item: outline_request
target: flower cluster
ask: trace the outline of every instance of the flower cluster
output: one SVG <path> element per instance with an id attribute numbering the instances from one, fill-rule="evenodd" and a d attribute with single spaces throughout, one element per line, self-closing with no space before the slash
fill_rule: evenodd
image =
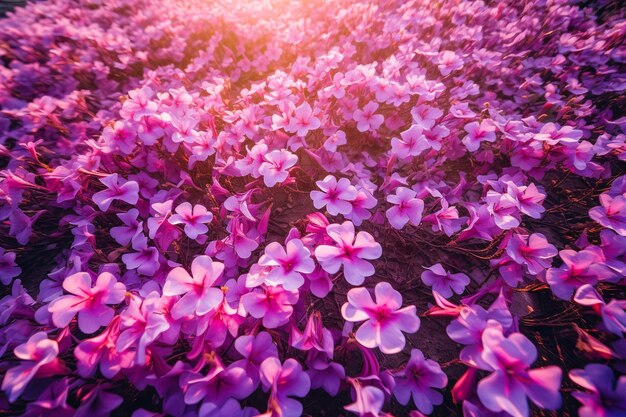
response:
<path id="1" fill-rule="evenodd" d="M 33 3 L 0 20 L 0 287 L 0 408 L 22 416 L 284 416 L 353 414 L 364 417 L 443 415 L 530 417 L 534 409 L 561 410 L 570 414 L 618 416 L 626 413 L 626 300 L 624 293 L 626 270 L 626 120 L 620 113 L 626 102 L 626 12 L 617 2 L 597 1 L 592 8 L 565 0 L 528 2 L 323 0 L 291 1 L 119 0 L 54 0 Z"/>

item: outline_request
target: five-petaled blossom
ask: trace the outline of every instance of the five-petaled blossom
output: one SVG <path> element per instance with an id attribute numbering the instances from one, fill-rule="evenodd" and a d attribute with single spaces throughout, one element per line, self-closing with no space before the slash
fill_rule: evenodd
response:
<path id="1" fill-rule="evenodd" d="M 224 296 L 222 289 L 213 286 L 218 279 L 222 276 L 224 269 L 224 264 L 219 262 L 215 262 L 208 256 L 204 255 L 200 255 L 193 260 L 191 266 L 191 276 L 184 267 L 177 267 L 170 271 L 166 279 L 163 289 L 163 295 L 168 296 L 172 296 L 183 295 L 174 305 L 171 311 L 172 317 L 177 319 L 194 314 L 201 316 L 206 314 L 214 309 L 221 304 Z"/>
<path id="2" fill-rule="evenodd" d="M 470 283 L 470 279 L 466 274 L 460 273 L 452 274 L 446 271 L 440 263 L 438 263 L 426 269 L 421 276 L 423 282 L 445 298 L 452 297 L 453 293 L 462 294 L 466 286 Z"/>
<path id="3" fill-rule="evenodd" d="M 296 155 L 284 149 L 282 150 L 274 150 L 265 155 L 265 159 L 258 168 L 259 174 L 263 176 L 264 184 L 268 187 L 273 187 L 278 183 L 284 182 L 289 177 L 289 169 L 295 165 L 298 159 Z"/>
<path id="4" fill-rule="evenodd" d="M 273 268 L 264 278 L 264 282 L 270 285 L 281 285 L 287 290 L 296 290 L 303 285 L 304 281 L 302 274 L 308 274 L 313 272 L 315 265 L 310 252 L 304 245 L 300 239 L 292 239 L 286 243 L 285 248 L 277 242 L 270 243 L 265 249 L 264 255 L 259 260 L 259 265 Z"/>
<path id="5" fill-rule="evenodd" d="M 107 325 L 113 319 L 114 309 L 106 305 L 119 304 L 124 300 L 126 292 L 125 284 L 117 281 L 114 275 L 108 272 L 102 272 L 97 278 L 95 284 L 92 288 L 92 276 L 86 272 L 78 272 L 65 278 L 62 284 L 64 290 L 74 295 L 65 295 L 55 299 L 48 305 L 48 309 L 52 316 L 53 323 L 60 328 L 66 327 L 78 313 L 78 326 L 81 332 L 88 334 L 93 333 L 101 327 Z"/>
<path id="6" fill-rule="evenodd" d="M 347 302 L 341 308 L 343 318 L 350 322 L 356 322 L 365 321 L 355 333 L 356 340 L 367 348 L 379 347 L 384 354 L 391 354 L 400 352 L 405 347 L 405 337 L 403 332 L 414 333 L 419 329 L 420 321 L 416 314 L 416 307 L 413 305 L 402 308 L 402 295 L 386 282 L 381 282 L 376 285 L 374 290 L 376 301 L 374 302 L 367 288 L 360 287 L 351 289 L 347 295 Z"/>
<path id="7" fill-rule="evenodd" d="M 386 211 L 387 218 L 392 226 L 396 229 L 401 229 L 408 223 L 415 226 L 420 224 L 424 207 L 424 201 L 416 197 L 417 193 L 414 191 L 406 187 L 398 187 L 395 194 L 387 196 L 387 201 L 394 205 Z"/>
<path id="8" fill-rule="evenodd" d="M 198 204 L 192 206 L 189 202 L 184 202 L 176 207 L 175 214 L 172 214 L 169 218 L 169 222 L 175 225 L 184 224 L 184 233 L 191 239 L 196 239 L 198 236 L 207 232 L 209 228 L 205 225 L 213 220 L 213 214 L 207 210 L 205 206 Z"/>
<path id="9" fill-rule="evenodd" d="M 376 242 L 371 234 L 361 231 L 355 236 L 354 224 L 348 220 L 341 224 L 331 224 L 326 227 L 326 231 L 328 235 L 335 243 L 335 245 L 319 245 L 315 250 L 315 256 L 318 261 L 326 272 L 333 274 L 337 272 L 343 265 L 343 272 L 346 279 L 351 285 L 361 285 L 366 277 L 373 275 L 375 271 L 374 266 L 366 260 L 378 259 L 382 254 L 382 247 Z"/>
<path id="10" fill-rule="evenodd" d="M 333 216 L 340 214 L 347 215 L 352 211 L 352 206 L 351 202 L 357 198 L 357 190 L 350 182 L 347 178 L 340 178 L 338 181 L 333 175 L 328 175 L 321 181 L 317 181 L 316 184 L 322 191 L 315 190 L 311 191 L 310 195 L 316 209 L 320 209 L 325 206 L 329 214 Z"/>

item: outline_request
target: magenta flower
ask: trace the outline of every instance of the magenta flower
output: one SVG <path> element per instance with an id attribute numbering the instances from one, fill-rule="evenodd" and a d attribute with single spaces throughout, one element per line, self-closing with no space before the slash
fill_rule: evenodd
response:
<path id="1" fill-rule="evenodd" d="M 570 379 L 588 391 L 576 391 L 571 394 L 583 405 L 578 411 L 580 417 L 618 417 L 626 415 L 626 376 L 621 375 L 616 382 L 614 373 L 607 365 L 599 364 L 587 364 L 584 369 L 575 369 L 569 372 Z"/>
<path id="2" fill-rule="evenodd" d="M 251 377 L 247 375 L 245 369 L 231 365 L 227 367 L 224 366 L 218 356 L 214 354 L 212 361 L 212 367 L 205 376 L 194 372 L 188 372 L 183 374 L 180 379 L 180 384 L 184 391 L 184 403 L 192 405 L 206 399 L 205 404 L 210 403 L 221 406 L 230 398 L 241 399 L 245 398 L 251 394 L 254 388 L 253 382 Z"/>
<path id="3" fill-rule="evenodd" d="M 263 326 L 270 329 L 279 327 L 287 323 L 293 312 L 293 305 L 298 301 L 299 295 L 298 291 L 289 291 L 280 286 L 264 286 L 259 290 L 244 294 L 241 298 L 241 302 L 248 313 L 253 317 L 258 319 L 262 319 Z"/>
<path id="4" fill-rule="evenodd" d="M 43 374 L 54 375 L 61 372 L 62 368 L 58 361 L 57 356 L 59 352 L 57 341 L 48 339 L 46 332 L 38 332 L 29 337 L 28 341 L 18 346 L 14 350 L 15 356 L 23 362 L 15 367 L 8 369 L 3 379 L 1 389 L 6 392 L 9 401 L 14 402 L 24 391 L 31 380 L 38 374 Z"/>
<path id="5" fill-rule="evenodd" d="M 574 297 L 574 301 L 579 304 L 593 308 L 596 313 L 601 316 L 603 323 L 607 330 L 621 337 L 623 333 L 626 333 L 626 300 L 612 300 L 607 304 L 594 288 L 590 284 L 586 284 L 577 289 Z"/>
<path id="6" fill-rule="evenodd" d="M 405 347 L 405 338 L 402 332 L 414 333 L 420 328 L 420 321 L 416 314 L 416 307 L 412 305 L 402 308 L 402 295 L 386 282 L 379 282 L 375 288 L 376 303 L 373 301 L 368 290 L 362 287 L 352 289 L 347 293 L 348 302 L 342 306 L 342 315 L 345 320 L 352 322 L 365 321 L 356 332 L 355 336 L 358 342 L 368 348 L 379 347 L 382 353 L 391 354 L 399 352 Z"/>
<path id="7" fill-rule="evenodd" d="M 626 236 L 626 196 L 620 195 L 613 197 L 605 193 L 599 196 L 601 206 L 594 207 L 589 210 L 589 216 L 598 223 L 603 226 L 613 230 L 622 236 Z"/>
<path id="8" fill-rule="evenodd" d="M 260 369 L 260 376 L 262 385 L 265 390 L 271 390 L 270 404 L 268 408 L 275 413 L 284 417 L 297 417 L 302 415 L 303 408 L 301 403 L 290 397 L 303 397 L 307 395 L 310 389 L 310 377 L 303 371 L 301 366 L 295 359 L 289 358 L 281 365 L 280 360 L 275 357 L 269 357 L 262 362 Z"/>
<path id="9" fill-rule="evenodd" d="M 514 233 L 508 243 L 506 249 L 507 255 L 515 262 L 520 265 L 525 265 L 529 273 L 533 275 L 537 275 L 552 265 L 552 258 L 556 256 L 558 252 L 556 248 L 548 242 L 544 235 L 539 233 L 534 233 L 530 235 L 523 235 Z"/>
<path id="10" fill-rule="evenodd" d="M 250 335 L 243 335 L 238 337 L 235 341 L 234 347 L 244 358 L 232 363 L 233 366 L 237 366 L 246 370 L 246 372 L 253 380 L 255 388 L 259 385 L 259 373 L 260 367 L 264 360 L 271 357 L 278 357 L 278 352 L 277 347 L 274 343 L 269 333 L 265 332 L 259 332 L 256 336 Z"/>
<path id="11" fill-rule="evenodd" d="M 286 243 L 285 248 L 277 242 L 270 243 L 265 249 L 265 254 L 259 258 L 259 265 L 273 267 L 264 279 L 265 283 L 272 286 L 281 285 L 288 291 L 296 290 L 305 283 L 302 274 L 312 273 L 315 267 L 310 251 L 305 247 L 300 239 L 291 239 Z"/>
<path id="12" fill-rule="evenodd" d="M 460 273 L 452 274 L 446 271 L 441 264 L 438 263 L 427 268 L 422 274 L 421 278 L 425 285 L 432 287 L 432 289 L 445 298 L 449 298 L 453 295 L 453 291 L 457 294 L 462 294 L 466 286 L 470 283 L 470 279 L 466 274 Z"/>
<path id="13" fill-rule="evenodd" d="M 537 359 L 537 351 L 534 345 L 521 333 L 512 333 L 508 336 L 504 336 L 501 329 L 496 327 L 486 328 L 482 336 L 483 349 L 482 358 L 486 370 L 493 371 L 488 377 L 484 378 L 478 383 L 477 394 L 484 406 L 491 411 L 496 412 L 504 411 L 515 417 L 529 417 L 528 398 L 542 408 L 553 410 L 558 409 L 561 405 L 561 396 L 559 391 L 561 383 L 562 371 L 558 366 L 551 366 L 535 369 L 529 369 L 530 365 Z"/>
<path id="14" fill-rule="evenodd" d="M 284 127 L 287 132 L 294 133 L 301 137 L 305 137 L 309 131 L 315 130 L 319 128 L 321 123 L 319 119 L 313 115 L 313 111 L 310 105 L 306 102 L 294 109 L 294 114 L 290 117 L 288 126 Z"/>
<path id="15" fill-rule="evenodd" d="M 472 122 L 464 126 L 464 130 L 469 134 L 463 138 L 462 142 L 470 152 L 474 152 L 478 150 L 482 142 L 492 142 L 496 141 L 495 126 L 484 119 L 480 124 L 477 122 Z"/>
<path id="16" fill-rule="evenodd" d="M 89 339 L 82 340 L 74 350 L 74 355 L 77 361 L 77 371 L 79 375 L 85 378 L 93 376 L 98 369 L 104 377 L 110 379 L 116 376 L 122 368 L 126 368 L 132 366 L 132 352 L 119 352 L 116 347 L 116 343 L 119 335 L 119 318 L 115 317 L 106 329 L 98 335 Z"/>
<path id="17" fill-rule="evenodd" d="M 128 245 L 138 233 L 142 231 L 143 222 L 136 220 L 139 214 L 139 210 L 132 208 L 128 212 L 116 214 L 117 217 L 123 222 L 123 226 L 112 227 L 110 230 L 110 235 L 121 245 Z"/>
<path id="18" fill-rule="evenodd" d="M 439 56 L 438 63 L 438 67 L 442 75 L 445 76 L 449 75 L 452 72 L 461 69 L 463 66 L 463 60 L 452 51 L 447 50 L 442 52 Z"/>
<path id="19" fill-rule="evenodd" d="M 443 388 L 447 385 L 448 379 L 438 363 L 432 360 L 425 358 L 422 352 L 418 349 L 412 349 L 410 357 L 403 370 L 394 373 L 395 380 L 396 384 L 393 390 L 394 395 L 400 404 L 407 405 L 412 397 L 415 404 L 419 411 L 426 414 L 430 414 L 433 410 L 433 405 L 440 405 L 443 401 L 443 396 L 432 388 Z"/>
<path id="20" fill-rule="evenodd" d="M 575 290 L 585 284 L 595 285 L 599 281 L 610 279 L 615 275 L 602 263 L 602 255 L 596 251 L 587 249 L 577 252 L 573 250 L 568 249 L 558 252 L 564 264 L 561 267 L 548 269 L 546 273 L 546 280 L 555 296 L 565 300 L 569 300 Z"/>
<path id="21" fill-rule="evenodd" d="M 328 175 L 321 181 L 317 181 L 316 184 L 322 191 L 313 190 L 310 194 L 312 200 L 315 208 L 320 209 L 325 206 L 330 215 L 335 216 L 339 214 L 349 214 L 352 210 L 351 202 L 355 200 L 357 196 L 357 190 L 350 182 L 347 178 L 340 178 L 339 181 L 332 175 Z"/>
<path id="22" fill-rule="evenodd" d="M 402 159 L 419 156 L 422 152 L 430 147 L 426 138 L 423 134 L 423 126 L 414 123 L 408 130 L 401 132 L 401 139 L 395 138 L 395 137 L 391 139 L 391 143 L 392 153 L 396 155 L 398 158 Z"/>
<path id="23" fill-rule="evenodd" d="M 204 234 L 209 230 L 205 223 L 210 223 L 213 219 L 213 214 L 206 209 L 203 205 L 197 204 L 193 206 L 188 202 L 184 202 L 176 207 L 175 212 L 177 214 L 172 214 L 168 221 L 172 224 L 176 225 L 180 224 L 184 224 L 184 233 L 191 239 L 195 239 L 200 235 Z"/>
<path id="24" fill-rule="evenodd" d="M 0 248 L 0 282 L 5 285 L 9 285 L 12 279 L 20 275 L 22 271 L 20 267 L 15 263 L 16 253 L 12 252 L 5 252 L 4 248 Z"/>
<path id="25" fill-rule="evenodd" d="M 107 189 L 96 193 L 93 196 L 93 200 L 98 206 L 101 211 L 106 212 L 109 208 L 112 202 L 116 200 L 120 200 L 132 205 L 137 203 L 139 196 L 139 185 L 134 181 L 127 181 L 121 178 L 117 178 L 119 174 L 115 173 L 100 179 L 103 184 L 107 186 Z"/>
<path id="26" fill-rule="evenodd" d="M 144 88 L 132 90 L 128 92 L 129 99 L 123 103 L 121 114 L 138 121 L 145 116 L 149 116 L 155 113 L 158 108 L 158 104 L 151 100 L 154 94 L 153 90 L 148 87 L 142 87 Z"/>
<path id="27" fill-rule="evenodd" d="M 170 271 L 166 278 L 166 281 L 163 287 L 163 295 L 168 296 L 172 296 L 183 295 L 181 299 L 177 301 L 171 311 L 172 317 L 178 319 L 194 314 L 200 316 L 204 315 L 213 310 L 222 303 L 224 295 L 221 289 L 213 286 L 218 279 L 222 276 L 224 269 L 224 264 L 219 262 L 214 262 L 209 256 L 201 255 L 193 259 L 191 266 L 191 275 L 183 267 L 177 267 Z"/>
<path id="28" fill-rule="evenodd" d="M 101 326 L 105 326 L 110 323 L 114 315 L 114 310 L 106 304 L 119 304 L 124 300 L 126 291 L 125 285 L 117 281 L 114 275 L 108 272 L 104 272 L 99 275 L 94 286 L 92 288 L 92 279 L 89 273 L 79 272 L 65 278 L 62 285 L 64 289 L 72 295 L 64 295 L 54 300 L 49 304 L 48 309 L 52 316 L 53 323 L 60 328 L 68 326 L 71 320 L 78 314 L 78 326 L 82 333 L 91 334 L 98 330 Z"/>
<path id="29" fill-rule="evenodd" d="M 319 245 L 315 250 L 315 256 L 325 271 L 331 274 L 336 273 L 343 266 L 344 275 L 347 281 L 352 285 L 359 285 L 363 283 L 365 277 L 368 277 L 374 274 L 375 270 L 372 264 L 366 261 L 369 260 L 378 259 L 382 254 L 382 248 L 368 232 L 361 231 L 355 236 L 355 230 L 352 222 L 348 221 L 341 224 L 331 224 L 326 227 L 327 233 L 335 243 L 335 246 L 325 245 Z"/>
<path id="30" fill-rule="evenodd" d="M 357 129 L 361 132 L 365 132 L 369 130 L 377 130 L 384 121 L 384 116 L 379 114 L 375 114 L 375 113 L 379 106 L 376 102 L 370 101 L 363 108 L 363 110 L 356 110 L 353 115 L 354 122 L 357 122 Z"/>
<path id="31" fill-rule="evenodd" d="M 411 114 L 414 122 L 418 125 L 425 129 L 432 129 L 435 125 L 437 120 L 443 115 L 443 111 L 438 108 L 429 106 L 424 104 L 421 104 L 416 106 L 411 110 Z"/>
<path id="32" fill-rule="evenodd" d="M 396 229 L 401 229 L 408 223 L 415 226 L 420 224 L 424 207 L 424 201 L 416 197 L 417 193 L 414 191 L 406 187 L 397 187 L 395 195 L 387 195 L 387 201 L 394 205 L 386 211 L 386 215 L 391 225 Z"/>
<path id="33" fill-rule="evenodd" d="M 273 187 L 278 183 L 284 182 L 289 177 L 289 169 L 295 165 L 298 159 L 296 155 L 284 149 L 282 150 L 274 150 L 265 155 L 265 161 L 259 166 L 259 174 L 263 176 L 264 182 L 267 187 Z"/>
<path id="34" fill-rule="evenodd" d="M 128 270 L 137 270 L 138 273 L 147 276 L 153 276 L 160 267 L 159 258 L 159 252 L 156 247 L 148 246 L 148 238 L 142 233 L 137 233 L 132 240 L 132 249 L 137 252 L 129 252 L 122 255 L 122 259 Z"/>

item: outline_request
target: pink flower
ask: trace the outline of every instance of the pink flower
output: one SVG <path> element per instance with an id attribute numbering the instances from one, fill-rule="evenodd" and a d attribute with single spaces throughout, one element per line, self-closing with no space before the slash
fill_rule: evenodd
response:
<path id="1" fill-rule="evenodd" d="M 204 234 L 208 231 L 208 227 L 204 224 L 209 223 L 213 220 L 213 214 L 206 209 L 203 205 L 197 204 L 192 208 L 191 204 L 187 202 L 182 202 L 175 210 L 176 214 L 173 214 L 168 221 L 173 225 L 184 224 L 184 233 L 191 239 L 196 239 L 199 235 Z"/>
<path id="2" fill-rule="evenodd" d="M 275 357 L 269 357 L 262 362 L 260 369 L 261 382 L 265 390 L 271 389 L 270 403 L 268 408 L 278 415 L 285 417 L 298 417 L 302 415 L 303 408 L 300 402 L 289 397 L 303 397 L 307 395 L 310 389 L 310 378 L 302 369 L 301 365 L 294 358 L 289 358 L 281 365 L 280 360 Z"/>
<path id="3" fill-rule="evenodd" d="M 142 231 L 143 222 L 137 221 L 137 218 L 139 214 L 138 210 L 133 208 L 127 212 L 116 214 L 116 216 L 125 224 L 122 226 L 112 227 L 110 230 L 110 235 L 121 245 L 128 245 L 136 235 Z"/>
<path id="4" fill-rule="evenodd" d="M 369 130 L 377 130 L 384 121 L 384 116 L 375 113 L 379 106 L 376 102 L 370 101 L 363 108 L 363 110 L 356 110 L 353 115 L 353 119 L 357 122 L 357 129 L 361 132 L 365 132 Z"/>
<path id="5" fill-rule="evenodd" d="M 607 304 L 594 288 L 590 284 L 586 284 L 577 289 L 574 297 L 574 301 L 579 304 L 593 308 L 596 313 L 601 316 L 603 323 L 607 330 L 621 337 L 623 333 L 626 333 L 626 304 L 626 300 L 612 300 Z"/>
<path id="6" fill-rule="evenodd" d="M 259 173 L 263 176 L 264 182 L 267 187 L 272 187 L 279 183 L 285 182 L 289 175 L 289 169 L 295 165 L 298 159 L 296 155 L 286 150 L 282 149 L 283 150 L 275 150 L 265 155 L 265 161 L 259 166 Z"/>
<path id="7" fill-rule="evenodd" d="M 601 206 L 594 207 L 589 210 L 589 216 L 598 223 L 603 226 L 613 230 L 622 236 L 626 236 L 626 196 L 620 195 L 613 197 L 605 193 L 599 196 Z"/>
<path id="8" fill-rule="evenodd" d="M 464 130 L 469 134 L 463 138 L 462 142 L 470 152 L 474 152 L 478 150 L 481 142 L 485 141 L 490 142 L 496 141 L 495 126 L 484 119 L 480 124 L 477 122 L 472 122 L 465 125 Z"/>
<path id="9" fill-rule="evenodd" d="M 626 376 L 622 375 L 616 380 L 614 373 L 609 366 L 602 364 L 587 364 L 584 369 L 575 369 L 569 372 L 570 379 L 582 387 L 587 391 L 576 391 L 571 394 L 583 405 L 578 411 L 579 417 L 620 417 L 626 415 Z"/>
<path id="10" fill-rule="evenodd" d="M 343 145 L 347 143 L 346 136 L 344 132 L 340 130 L 338 130 L 329 137 L 324 143 L 324 148 L 330 152 L 337 152 L 337 147 Z"/>
<path id="11" fill-rule="evenodd" d="M 119 304 L 124 300 L 126 291 L 125 285 L 117 281 L 114 275 L 108 272 L 101 273 L 97 278 L 95 285 L 92 288 L 92 279 L 89 273 L 79 272 L 65 278 L 62 285 L 64 289 L 72 295 L 61 296 L 50 303 L 48 309 L 52 316 L 53 323 L 60 328 L 66 327 L 74 317 L 78 313 L 78 328 L 85 334 L 92 334 L 102 326 L 106 326 L 113 319 L 114 310 L 106 304 Z"/>
<path id="12" fill-rule="evenodd" d="M 412 397 L 415 404 L 419 411 L 426 414 L 430 414 L 433 410 L 433 405 L 440 405 L 443 401 L 443 396 L 432 388 L 443 388 L 447 385 L 448 379 L 438 363 L 432 360 L 425 358 L 422 352 L 418 349 L 412 349 L 410 357 L 403 370 L 394 373 L 396 384 L 393 390 L 394 395 L 402 405 L 407 405 Z"/>
<path id="13" fill-rule="evenodd" d="M 535 369 L 529 369 L 530 365 L 537 359 L 537 352 L 535 347 L 522 333 L 512 333 L 508 336 L 504 336 L 501 329 L 493 327 L 485 330 L 482 336 L 483 349 L 482 358 L 486 370 L 493 371 L 488 377 L 484 378 L 478 383 L 477 394 L 484 406 L 491 411 L 496 412 L 504 411 L 514 417 L 529 417 L 529 411 L 527 397 L 540 407 L 552 410 L 558 409 L 561 405 L 561 396 L 559 391 L 561 383 L 562 371 L 558 366 L 551 366 Z"/>
<path id="14" fill-rule="evenodd" d="M 224 366 L 218 356 L 214 355 L 212 361 L 212 366 L 206 375 L 199 374 L 195 372 L 187 372 L 182 375 L 180 379 L 180 384 L 184 391 L 184 400 L 185 404 L 196 404 L 206 398 L 205 404 L 214 404 L 220 407 L 230 398 L 243 399 L 250 395 L 254 388 L 252 379 L 243 368 L 231 365 L 227 367 Z"/>
<path id="15" fill-rule="evenodd" d="M 7 370 L 2 383 L 1 389 L 6 392 L 9 401 L 14 402 L 24 391 L 31 380 L 38 374 L 56 375 L 63 369 L 58 361 L 57 356 L 59 352 L 57 341 L 48 339 L 46 332 L 38 332 L 29 337 L 28 341 L 18 346 L 14 350 L 15 356 L 22 361 L 18 366 L 11 368 Z"/>
<path id="16" fill-rule="evenodd" d="M 136 121 L 139 121 L 142 117 L 154 114 L 158 108 L 158 104 L 151 100 L 154 94 L 153 90 L 148 87 L 143 87 L 139 89 L 132 90 L 128 92 L 129 99 L 125 100 L 120 113 L 123 117 L 131 118 Z"/>
<path id="17" fill-rule="evenodd" d="M 451 274 L 445 270 L 441 264 L 439 263 L 427 268 L 422 274 L 421 277 L 424 284 L 429 286 L 443 297 L 448 298 L 453 295 L 453 291 L 457 294 L 462 294 L 465 288 L 470 282 L 470 278 L 466 275 L 462 273 Z"/>
<path id="18" fill-rule="evenodd" d="M 552 259 L 558 252 L 556 248 L 548 242 L 544 235 L 539 233 L 534 233 L 530 235 L 522 235 L 514 233 L 508 243 L 506 248 L 506 252 L 513 261 L 520 265 L 525 265 L 529 273 L 533 275 L 537 275 L 552 265 Z"/>
<path id="19" fill-rule="evenodd" d="M 160 267 L 159 256 L 159 250 L 155 247 L 148 246 L 148 238 L 142 233 L 137 233 L 132 240 L 132 249 L 137 252 L 129 252 L 122 255 L 122 259 L 128 270 L 136 269 L 138 273 L 147 276 L 153 276 Z"/>
<path id="20" fill-rule="evenodd" d="M 354 403 L 348 405 L 344 407 L 346 410 L 356 414 L 361 417 L 382 417 L 381 411 L 385 401 L 385 395 L 382 390 L 372 385 L 364 386 L 356 378 L 349 378 L 348 381 L 354 386 Z"/>
<path id="21" fill-rule="evenodd" d="M 339 181 L 332 175 L 328 175 L 321 181 L 317 181 L 316 184 L 322 191 L 312 190 L 310 195 L 314 205 L 318 209 L 325 207 L 330 215 L 335 216 L 339 214 L 349 214 L 352 210 L 351 202 L 355 200 L 357 196 L 357 190 L 350 182 L 347 178 L 340 178 Z"/>
<path id="22" fill-rule="evenodd" d="M 573 250 L 567 249 L 559 252 L 559 254 L 564 263 L 561 267 L 548 269 L 546 273 L 546 280 L 555 296 L 565 300 L 569 300 L 575 290 L 585 284 L 595 285 L 599 281 L 613 278 L 613 274 L 602 262 L 602 255 L 596 251 L 587 249 L 577 252 Z"/>
<path id="23" fill-rule="evenodd" d="M 379 282 L 375 288 L 376 303 L 373 301 L 367 289 L 362 287 L 352 289 L 347 293 L 348 302 L 342 306 L 342 315 L 345 320 L 352 322 L 365 321 L 356 332 L 355 336 L 357 341 L 367 348 L 379 347 L 381 351 L 386 354 L 399 353 L 405 347 L 405 338 L 402 332 L 414 333 L 420 328 L 420 321 L 416 314 L 416 307 L 412 305 L 402 308 L 402 298 L 399 292 L 392 288 L 388 282 Z"/>
<path id="24" fill-rule="evenodd" d="M 103 184 L 107 186 L 107 189 L 96 193 L 93 196 L 93 200 L 98 206 L 101 211 L 106 212 L 109 208 L 112 202 L 116 200 L 120 200 L 133 205 L 137 203 L 139 196 L 139 185 L 134 181 L 127 181 L 118 177 L 117 172 L 106 177 L 99 179 Z"/>
<path id="25" fill-rule="evenodd" d="M 172 317 L 178 319 L 194 314 L 200 316 L 204 315 L 213 310 L 222 303 L 224 295 L 222 290 L 212 286 L 222 276 L 224 269 L 224 264 L 219 262 L 214 262 L 209 256 L 203 255 L 195 257 L 192 262 L 191 269 L 192 275 L 189 274 L 185 268 L 177 267 L 170 271 L 166 278 L 165 284 L 163 288 L 163 295 L 168 296 L 184 295 L 181 299 L 177 301 L 171 311 Z"/>
<path id="26" fill-rule="evenodd" d="M 107 328 L 98 335 L 92 338 L 82 340 L 74 350 L 74 355 L 77 361 L 77 370 L 79 375 L 85 378 L 93 376 L 98 369 L 104 377 L 110 379 L 116 376 L 121 369 L 131 366 L 132 362 L 132 357 L 131 352 L 119 352 L 116 347 L 116 342 L 119 335 L 119 317 L 115 317 Z"/>
<path id="27" fill-rule="evenodd" d="M 429 143 L 424 135 L 422 125 L 414 124 L 407 130 L 400 133 L 402 139 L 394 138 L 391 139 L 391 152 L 399 158 L 402 159 L 419 156 L 422 152 L 430 147 Z"/>
<path id="28" fill-rule="evenodd" d="M 5 285 L 9 285 L 12 279 L 20 275 L 22 271 L 20 267 L 15 263 L 16 256 L 16 252 L 5 252 L 4 248 L 0 248 L 0 282 Z"/>
<path id="29" fill-rule="evenodd" d="M 343 266 L 344 275 L 347 281 L 352 285 L 359 285 L 363 283 L 365 277 L 373 275 L 375 271 L 373 265 L 365 260 L 378 259 L 382 254 L 382 248 L 374 239 L 372 235 L 361 230 L 355 237 L 355 231 L 353 223 L 348 220 L 341 224 L 331 224 L 326 227 L 327 233 L 335 243 L 335 246 L 325 245 L 319 245 L 315 250 L 315 256 L 325 271 L 332 274 L 336 273 Z"/>
<path id="30" fill-rule="evenodd" d="M 304 280 L 302 273 L 307 274 L 312 273 L 315 267 L 310 251 L 305 247 L 300 239 L 291 239 L 286 243 L 285 248 L 277 242 L 270 243 L 265 249 L 265 254 L 259 258 L 259 265 L 273 267 L 264 280 L 265 283 L 272 286 L 281 285 L 287 290 L 296 290 L 304 284 Z"/>
<path id="31" fill-rule="evenodd" d="M 284 128 L 287 132 L 294 133 L 301 137 L 306 136 L 309 131 L 317 129 L 320 127 L 320 121 L 317 117 L 313 116 L 313 111 L 310 105 L 306 102 L 295 108 L 294 113 L 290 118 L 288 126 Z"/>
<path id="32" fill-rule="evenodd" d="M 262 319 L 263 326 L 269 329 L 279 327 L 287 323 L 293 312 L 293 305 L 298 301 L 299 295 L 299 291 L 289 291 L 280 286 L 264 286 L 260 289 L 243 295 L 240 300 L 246 310 L 253 318 Z"/>
<path id="33" fill-rule="evenodd" d="M 459 57 L 452 51 L 447 50 L 439 55 L 438 63 L 438 67 L 440 71 L 443 76 L 447 76 L 453 71 L 460 70 L 463 66 L 463 60 Z"/>
<path id="34" fill-rule="evenodd" d="M 424 104 L 420 104 L 415 107 L 411 110 L 411 114 L 414 122 L 418 125 L 425 129 L 432 129 L 435 125 L 437 120 L 443 115 L 443 111 L 438 108 L 429 106 Z"/>
<path id="35" fill-rule="evenodd" d="M 406 187 L 397 187 L 395 195 L 388 195 L 386 200 L 394 205 L 386 211 L 387 218 L 392 226 L 396 229 L 401 229 L 408 223 L 415 226 L 420 224 L 424 207 L 424 201 L 416 197 L 416 192 Z"/>

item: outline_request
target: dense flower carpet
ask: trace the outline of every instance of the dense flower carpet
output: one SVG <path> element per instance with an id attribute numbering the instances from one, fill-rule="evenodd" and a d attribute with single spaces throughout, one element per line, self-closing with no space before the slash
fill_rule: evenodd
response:
<path id="1" fill-rule="evenodd" d="M 550 416 L 625 417 L 626 409 L 626 10 L 618 1 L 288 0 L 49 0 L 16 9 L 0 20 L 0 415 L 40 417 L 171 416 L 177 417 L 422 416 Z"/>

